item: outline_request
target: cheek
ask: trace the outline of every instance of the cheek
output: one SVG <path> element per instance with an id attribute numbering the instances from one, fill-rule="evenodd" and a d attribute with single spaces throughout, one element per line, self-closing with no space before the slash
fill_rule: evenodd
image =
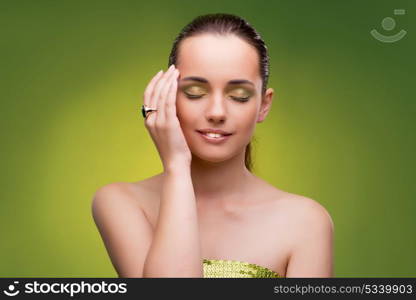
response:
<path id="1" fill-rule="evenodd" d="M 193 132 L 196 125 L 197 126 L 199 122 L 200 124 L 200 117 L 203 111 L 199 111 L 200 109 L 201 108 L 197 106 L 199 105 L 193 105 L 186 100 L 188 99 L 181 99 L 179 97 L 176 103 L 176 114 L 181 126 L 184 131 L 185 135 L 186 135 L 188 131 L 189 131 Z"/>
<path id="2" fill-rule="evenodd" d="M 186 123 L 188 122 L 187 118 L 191 117 L 192 115 L 190 112 L 190 108 L 189 106 L 184 104 L 183 100 L 179 98 L 177 98 L 176 107 L 176 113 L 178 118 L 181 123 Z"/>
<path id="3" fill-rule="evenodd" d="M 242 111 L 240 109 L 240 112 L 238 118 L 239 122 L 238 123 L 244 131 L 249 131 L 249 132 L 253 131 L 255 126 L 258 115 L 257 106 L 255 105 L 251 105 L 246 107 L 246 109 Z"/>

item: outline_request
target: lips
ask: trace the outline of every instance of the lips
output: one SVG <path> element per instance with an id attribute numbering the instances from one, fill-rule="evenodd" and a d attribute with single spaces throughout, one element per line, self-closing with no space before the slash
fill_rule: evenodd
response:
<path id="1" fill-rule="evenodd" d="M 230 135 L 232 134 L 223 134 L 208 132 L 204 133 L 206 132 L 198 132 L 202 135 L 212 138 L 220 138 L 225 137 Z"/>
<path id="2" fill-rule="evenodd" d="M 228 136 L 232 134 L 232 133 L 221 130 L 220 129 L 206 128 L 207 129 L 196 130 L 200 133 L 205 134 L 218 135 L 218 134 L 222 136 Z"/>
<path id="3" fill-rule="evenodd" d="M 230 138 L 231 134 L 219 135 L 221 134 L 211 133 L 206 133 L 198 131 L 197 131 L 200 136 L 207 142 L 214 144 L 216 144 L 221 143 Z"/>

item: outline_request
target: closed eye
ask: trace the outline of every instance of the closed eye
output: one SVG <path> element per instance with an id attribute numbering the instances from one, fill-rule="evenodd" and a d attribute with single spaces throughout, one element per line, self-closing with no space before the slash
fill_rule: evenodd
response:
<path id="1" fill-rule="evenodd" d="M 230 98 L 232 98 L 234 100 L 242 102 L 245 102 L 249 100 L 250 96 L 246 97 L 240 97 L 230 96 Z M 189 94 L 185 92 L 185 95 L 190 99 L 197 99 L 202 97 L 206 95 L 205 94 L 201 95 L 195 95 Z"/>
<path id="2" fill-rule="evenodd" d="M 233 99 L 239 101 L 244 102 L 249 100 L 250 96 L 245 97 L 241 97 L 229 96 Z"/>
<path id="3" fill-rule="evenodd" d="M 204 96 L 204 94 L 202 95 L 195 95 L 189 94 L 185 92 L 184 92 L 187 97 L 191 99 L 202 98 L 200 97 Z"/>

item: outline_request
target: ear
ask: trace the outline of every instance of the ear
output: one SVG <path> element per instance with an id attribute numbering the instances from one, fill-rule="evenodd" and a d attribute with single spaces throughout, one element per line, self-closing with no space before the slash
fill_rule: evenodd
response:
<path id="1" fill-rule="evenodd" d="M 266 91 L 261 103 L 260 110 L 258 116 L 257 123 L 259 123 L 263 122 L 271 108 L 272 101 L 274 93 L 274 91 L 272 88 L 268 88 Z"/>

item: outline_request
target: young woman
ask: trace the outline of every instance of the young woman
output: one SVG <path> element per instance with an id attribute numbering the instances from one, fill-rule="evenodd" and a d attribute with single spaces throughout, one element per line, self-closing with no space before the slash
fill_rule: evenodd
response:
<path id="1" fill-rule="evenodd" d="M 278 189 L 255 175 L 251 171 L 250 143 L 256 124 L 262 122 L 270 111 L 274 90 L 267 87 L 269 63 L 267 48 L 258 33 L 242 18 L 227 14 L 210 14 L 197 17 L 182 30 L 174 42 L 167 71 L 157 73 L 148 84 L 144 93 L 142 112 L 145 119 L 144 123 L 159 153 L 164 169 L 162 173 L 138 182 L 120 182 L 108 184 L 97 190 L 92 205 L 93 216 L 114 267 L 120 277 L 333 277 L 333 222 L 326 209 L 314 200 Z"/>

